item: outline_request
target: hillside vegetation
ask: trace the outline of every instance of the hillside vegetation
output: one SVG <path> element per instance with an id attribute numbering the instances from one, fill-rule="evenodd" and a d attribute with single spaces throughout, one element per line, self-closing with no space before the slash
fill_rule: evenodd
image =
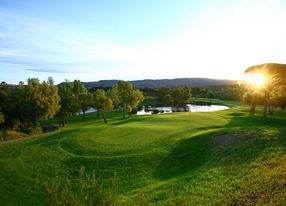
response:
<path id="1" fill-rule="evenodd" d="M 102 120 L 96 118 L 96 114 L 89 114 L 84 119 L 80 116 L 71 118 L 67 127 L 56 132 L 31 139 L 0 145 L 0 205 L 46 205 L 46 198 L 43 183 L 55 177 L 75 179 L 82 165 L 89 174 L 94 170 L 96 175 L 102 184 L 107 185 L 115 174 L 118 187 L 116 205 L 243 205 L 263 204 L 276 205 L 286 205 L 286 199 L 286 131 L 284 114 L 264 119 L 256 115 L 250 115 L 244 111 L 232 109 L 224 111 L 209 113 L 180 113 L 146 116 L 136 116 L 126 119 L 120 119 L 117 112 L 107 113 L 111 121 L 106 125 L 102 124 Z"/>

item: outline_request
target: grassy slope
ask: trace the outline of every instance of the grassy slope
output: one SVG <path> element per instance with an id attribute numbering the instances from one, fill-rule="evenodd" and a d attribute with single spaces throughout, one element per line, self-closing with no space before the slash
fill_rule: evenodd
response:
<path id="1" fill-rule="evenodd" d="M 263 120 L 260 116 L 251 116 L 238 110 L 230 110 L 213 113 L 183 113 L 133 117 L 126 120 L 119 120 L 115 114 L 111 114 L 113 118 L 107 126 L 103 124 L 102 120 L 97 120 L 95 115 L 90 115 L 84 120 L 80 117 L 73 118 L 68 126 L 55 133 L 45 135 L 40 138 L 22 141 L 7 145 L 0 145 L 0 205 L 42 205 L 44 201 L 43 181 L 58 176 L 74 176 L 82 165 L 86 167 L 88 171 L 95 170 L 97 176 L 104 180 L 114 176 L 116 171 L 121 202 L 132 201 L 136 202 L 138 191 L 143 191 L 148 202 L 157 205 L 185 202 L 192 205 L 223 204 L 247 204 L 251 203 L 264 204 L 286 203 L 286 166 L 285 162 L 286 158 L 285 117 L 271 117 Z"/>

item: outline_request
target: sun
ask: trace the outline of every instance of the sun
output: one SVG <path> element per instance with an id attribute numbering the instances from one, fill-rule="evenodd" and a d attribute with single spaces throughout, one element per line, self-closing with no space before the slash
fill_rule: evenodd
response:
<path id="1" fill-rule="evenodd" d="M 246 81 L 251 84 L 257 86 L 262 86 L 264 85 L 266 81 L 266 77 L 264 75 L 260 74 L 249 74 L 247 75 L 246 76 Z"/>

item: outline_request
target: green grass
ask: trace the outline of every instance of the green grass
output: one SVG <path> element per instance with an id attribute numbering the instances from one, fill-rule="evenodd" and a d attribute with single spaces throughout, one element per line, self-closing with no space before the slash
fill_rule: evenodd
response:
<path id="1" fill-rule="evenodd" d="M 237 101 L 225 100 L 218 99 L 204 98 L 192 98 L 191 101 L 196 102 L 209 102 L 213 104 L 223 105 L 231 107 L 241 107 L 245 108 L 247 105 L 245 103 Z"/>
<path id="2" fill-rule="evenodd" d="M 0 145 L 0 205 L 45 205 L 45 195 L 43 182 L 55 177 L 72 178 L 76 177 L 81 166 L 85 167 L 88 173 L 95 170 L 96 176 L 106 185 L 116 172 L 118 184 L 118 203 L 136 205 L 142 202 L 142 198 L 151 205 L 229 205 L 233 204 L 242 205 L 257 204 L 286 205 L 286 138 L 285 115 L 281 114 L 264 119 L 259 115 L 250 115 L 242 110 L 232 109 L 213 113 L 178 113 L 148 116 L 134 116 L 124 120 L 118 118 L 118 113 L 114 112 L 109 114 L 109 124 L 104 125 L 102 119 L 97 119 L 94 114 L 87 115 L 84 120 L 81 116 L 70 118 L 68 126 L 54 133 L 44 135 L 40 137 L 4 145 Z"/>

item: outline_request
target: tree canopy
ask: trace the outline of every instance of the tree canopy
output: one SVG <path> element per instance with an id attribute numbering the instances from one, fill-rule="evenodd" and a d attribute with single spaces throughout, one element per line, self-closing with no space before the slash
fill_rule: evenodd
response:
<path id="1" fill-rule="evenodd" d="M 187 86 L 181 86 L 173 88 L 172 87 L 170 95 L 171 101 L 173 107 L 185 107 L 185 106 L 189 101 L 191 97 L 191 88 Z"/>
<path id="2" fill-rule="evenodd" d="M 40 83 L 38 79 L 33 78 L 29 78 L 28 81 L 27 90 L 28 98 L 31 104 L 32 109 L 34 112 L 34 122 L 36 122 L 38 118 L 41 118 L 46 119 L 46 118 L 55 116 L 59 109 L 59 106 L 60 98 L 58 94 L 58 89 L 57 87 L 53 85 L 53 81 L 50 77 L 47 82 Z"/>
<path id="3" fill-rule="evenodd" d="M 160 106 L 164 106 L 181 107 L 185 107 L 187 103 L 189 103 L 192 95 L 192 91 L 190 87 L 188 86 L 176 86 L 178 87 L 165 88 L 147 89 L 149 90 L 148 92 L 149 94 L 151 89 L 152 95 L 157 97 L 159 102 Z"/>
<path id="4" fill-rule="evenodd" d="M 245 73 L 248 74 L 259 74 L 265 76 L 265 81 L 263 85 L 259 88 L 257 89 L 253 89 L 253 95 L 258 94 L 257 93 L 257 90 L 262 90 L 263 94 L 263 102 L 264 106 L 263 115 L 265 117 L 267 116 L 267 112 L 271 112 L 271 102 L 274 102 L 273 99 L 281 98 L 286 95 L 285 93 L 286 81 L 286 64 L 267 63 L 265 64 L 255 65 L 250 67 L 246 69 Z M 253 97 L 255 100 L 254 95 Z"/>
<path id="5" fill-rule="evenodd" d="M 71 82 L 67 80 L 66 81 L 63 85 L 59 86 L 60 106 L 61 106 L 59 111 L 57 114 L 57 116 L 59 120 L 59 125 L 60 125 L 64 126 L 67 122 L 67 117 L 70 115 L 76 116 L 74 115 L 78 114 L 81 110 L 83 113 L 85 118 L 85 113 L 92 104 L 92 96 L 84 85 L 80 80 L 75 80 Z"/>
<path id="6" fill-rule="evenodd" d="M 98 89 L 95 93 L 95 98 L 94 100 L 96 109 L 97 109 L 100 115 L 101 113 L 105 123 L 107 123 L 106 114 L 107 111 L 113 108 L 113 103 L 111 99 L 111 98 L 108 97 L 103 89 Z"/>
<path id="7" fill-rule="evenodd" d="M 124 119 L 125 117 L 127 112 L 130 112 L 137 107 L 140 102 L 143 101 L 144 97 L 143 93 L 139 90 L 134 88 L 132 84 L 128 82 L 119 80 L 116 85 L 112 87 L 112 98 L 115 105 L 121 107 L 123 116 Z"/>

